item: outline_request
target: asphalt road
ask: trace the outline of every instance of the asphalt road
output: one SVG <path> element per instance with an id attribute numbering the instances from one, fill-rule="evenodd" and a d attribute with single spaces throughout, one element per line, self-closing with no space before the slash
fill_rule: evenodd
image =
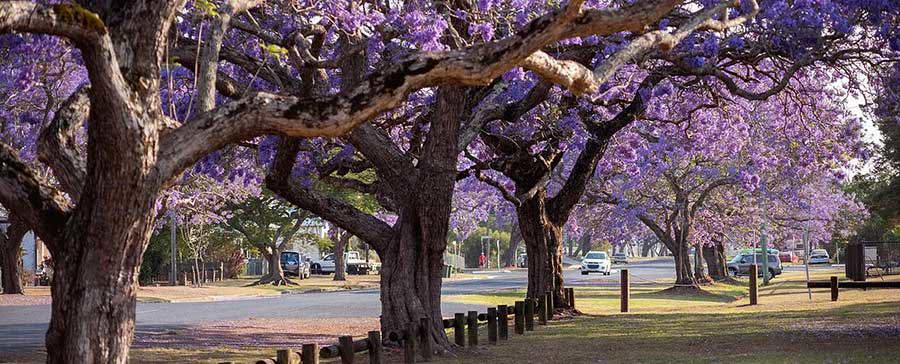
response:
<path id="1" fill-rule="evenodd" d="M 213 302 L 169 303 L 139 303 L 136 309 L 137 330 L 157 330 L 162 327 L 183 326 L 212 320 L 238 320 L 250 318 L 303 318 L 307 317 L 330 318 L 357 317 L 376 317 L 380 315 L 379 290 L 365 290 L 287 295 Z M 50 316 L 50 305 L 34 305 L 30 306 L 0 306 L 0 353 L 31 350 L 42 347 Z M 442 292 L 444 296 L 481 293 L 525 287 L 527 279 L 526 272 L 522 271 L 480 273 L 487 276 L 482 279 L 463 280 L 447 282 L 443 285 Z M 671 258 L 637 262 L 627 265 L 633 284 L 663 279 L 674 279 L 674 267 Z M 618 266 L 614 266 L 613 273 L 609 276 L 598 274 L 583 276 L 576 270 L 567 270 L 564 276 L 567 284 L 575 286 L 608 285 L 618 285 Z M 443 312 L 462 312 L 479 307 L 445 301 L 442 305 Z"/>

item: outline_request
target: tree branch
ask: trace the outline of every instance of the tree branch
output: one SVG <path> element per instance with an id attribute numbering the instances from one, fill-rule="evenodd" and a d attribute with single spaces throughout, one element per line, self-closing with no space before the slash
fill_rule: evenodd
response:
<path id="1" fill-rule="evenodd" d="M 78 151 L 78 146 L 74 135 L 89 115 L 90 102 L 88 95 L 88 87 L 83 87 L 75 92 L 64 102 L 56 113 L 50 125 L 42 131 L 38 143 L 38 157 L 40 161 L 50 167 L 60 184 L 62 190 L 71 196 L 73 201 L 77 201 L 84 185 L 86 170 L 86 164 L 83 157 Z"/>
<path id="2" fill-rule="evenodd" d="M 48 244 L 52 250 L 57 251 L 57 241 L 62 235 L 73 205 L 45 180 L 40 177 L 18 157 L 16 151 L 4 143 L 0 142 L 0 203 L 37 232 L 38 236 Z"/>

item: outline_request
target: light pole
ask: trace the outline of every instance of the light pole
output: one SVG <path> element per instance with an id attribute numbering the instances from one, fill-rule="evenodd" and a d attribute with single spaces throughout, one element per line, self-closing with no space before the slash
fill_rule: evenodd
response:
<path id="1" fill-rule="evenodd" d="M 177 282 L 177 246 L 176 223 L 174 213 L 170 215 L 170 227 L 171 233 L 170 252 L 171 256 L 170 263 L 170 273 L 169 282 L 171 286 L 175 286 Z"/>

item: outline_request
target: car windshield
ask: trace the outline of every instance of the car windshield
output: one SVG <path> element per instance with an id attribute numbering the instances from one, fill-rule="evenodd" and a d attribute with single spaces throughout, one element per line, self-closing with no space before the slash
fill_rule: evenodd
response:
<path id="1" fill-rule="evenodd" d="M 599 253 L 588 253 L 585 257 L 585 259 L 606 259 L 607 257 L 606 253 L 602 252 L 597 252 Z"/>
<path id="2" fill-rule="evenodd" d="M 281 258 L 284 263 L 289 264 L 296 264 L 299 262 L 300 258 L 299 254 L 295 253 L 283 253 Z"/>
<path id="3" fill-rule="evenodd" d="M 620 257 L 625 257 L 625 254 L 623 253 L 615 253 L 617 254 L 613 254 L 613 256 Z"/>

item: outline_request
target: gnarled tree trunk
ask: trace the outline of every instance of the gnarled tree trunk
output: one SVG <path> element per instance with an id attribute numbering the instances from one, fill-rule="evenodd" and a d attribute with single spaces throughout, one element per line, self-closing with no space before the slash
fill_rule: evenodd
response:
<path id="1" fill-rule="evenodd" d="M 528 278 L 527 297 L 534 298 L 540 297 L 552 291 L 556 307 L 563 308 L 569 306 L 564 297 L 564 292 L 562 269 L 562 236 L 561 227 L 555 225 L 547 216 L 546 191 L 542 189 L 532 198 L 524 201 L 517 209 L 517 215 L 521 232 L 526 248 L 528 263 Z"/>
<path id="2" fill-rule="evenodd" d="M 281 265 L 281 253 L 283 249 L 276 246 L 270 246 L 268 251 L 263 253 L 264 257 L 267 259 L 269 267 L 268 272 L 265 276 L 261 277 L 259 281 L 254 284 L 271 284 L 277 286 L 295 284 L 287 278 Z"/>
<path id="3" fill-rule="evenodd" d="M 714 280 L 718 281 L 727 278 L 726 269 L 726 259 L 724 251 L 724 246 L 720 241 L 715 241 L 712 245 L 703 244 L 703 256 L 706 262 L 709 275 Z"/>
<path id="4" fill-rule="evenodd" d="M 694 278 L 697 283 L 702 284 L 712 283 L 713 279 L 708 275 L 704 266 L 704 254 L 702 246 L 694 246 Z"/>
<path id="5" fill-rule="evenodd" d="M 23 289 L 22 285 L 23 279 L 22 261 L 20 257 L 21 242 L 28 230 L 26 225 L 21 221 L 11 217 L 9 225 L 0 237 L 0 272 L 2 272 L 2 294 L 23 294 Z"/>

